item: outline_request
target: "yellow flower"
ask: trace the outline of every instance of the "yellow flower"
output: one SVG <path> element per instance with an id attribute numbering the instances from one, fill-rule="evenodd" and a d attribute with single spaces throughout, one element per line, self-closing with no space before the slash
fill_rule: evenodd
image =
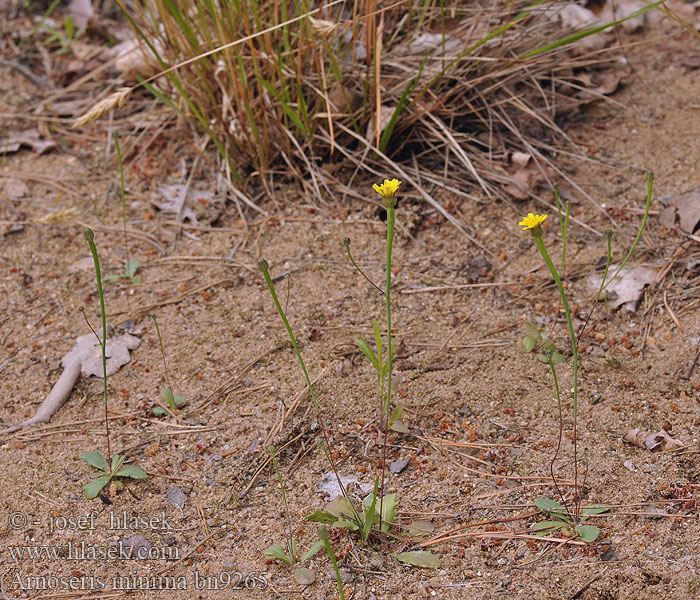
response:
<path id="1" fill-rule="evenodd" d="M 536 215 L 530 212 L 518 225 L 522 226 L 523 230 L 532 229 L 538 228 L 542 222 L 544 222 L 548 215 Z"/>
<path id="2" fill-rule="evenodd" d="M 402 182 L 397 179 L 385 179 L 383 184 L 380 185 L 376 184 L 373 185 L 373 189 L 379 193 L 383 198 L 391 198 L 395 197 L 396 192 L 398 188 Z"/>

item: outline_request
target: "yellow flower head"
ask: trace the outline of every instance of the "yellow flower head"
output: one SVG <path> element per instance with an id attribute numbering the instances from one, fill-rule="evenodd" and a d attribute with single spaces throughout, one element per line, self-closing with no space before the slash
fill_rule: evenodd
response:
<path id="1" fill-rule="evenodd" d="M 373 185 L 373 189 L 379 193 L 383 198 L 391 198 L 395 197 L 396 192 L 398 188 L 402 182 L 397 179 L 385 179 L 383 184 L 380 185 L 376 184 Z"/>
<path id="2" fill-rule="evenodd" d="M 536 215 L 530 212 L 518 225 L 522 226 L 523 230 L 539 228 L 540 224 L 544 222 L 548 215 Z"/>

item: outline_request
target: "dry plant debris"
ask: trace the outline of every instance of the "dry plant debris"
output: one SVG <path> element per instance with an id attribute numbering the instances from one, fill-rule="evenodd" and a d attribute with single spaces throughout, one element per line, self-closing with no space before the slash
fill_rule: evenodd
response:
<path id="1" fill-rule="evenodd" d="M 640 266 L 625 266 L 611 283 L 605 287 L 604 298 L 609 307 L 614 310 L 623 305 L 629 312 L 635 312 L 645 287 L 655 281 L 657 270 L 650 267 Z M 588 288 L 597 292 L 601 285 L 602 275 L 591 275 L 588 280 Z M 617 270 L 617 265 L 610 265 L 609 272 L 614 274 Z"/>
<path id="2" fill-rule="evenodd" d="M 45 399 L 37 410 L 34 416 L 20 423 L 0 431 L 0 435 L 14 432 L 34 424 L 48 422 L 56 411 L 67 401 L 73 388 L 81 374 L 85 377 L 94 376 L 102 378 L 103 374 L 101 348 L 100 342 L 92 332 L 77 338 L 75 346 L 62 358 L 61 365 L 64 370 Z M 129 333 L 123 333 L 107 339 L 106 345 L 107 367 L 107 376 L 113 375 L 119 368 L 130 361 L 130 351 L 140 346 L 140 339 Z"/>
<path id="3" fill-rule="evenodd" d="M 626 432 L 622 439 L 631 444 L 652 451 L 658 448 L 665 450 L 674 450 L 685 446 L 681 441 L 670 436 L 668 432 L 664 429 L 659 430 L 658 432 L 652 433 L 645 431 L 640 428 L 634 428 Z"/>

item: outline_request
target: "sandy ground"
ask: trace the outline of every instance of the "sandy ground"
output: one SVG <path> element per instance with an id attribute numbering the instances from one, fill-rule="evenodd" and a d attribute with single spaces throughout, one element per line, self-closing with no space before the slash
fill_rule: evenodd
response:
<path id="1" fill-rule="evenodd" d="M 698 352 L 698 243 L 659 222 L 664 197 L 700 186 L 700 81 L 691 59 L 700 52 L 697 38 L 664 24 L 627 51 L 633 71 L 610 102 L 571 115 L 562 126 L 586 150 L 587 162 L 560 155 L 558 164 L 581 188 L 560 182 L 564 197 L 574 200 L 567 253 L 566 288 L 580 327 L 592 304 L 588 280 L 606 249 L 602 232 L 612 228 L 614 261 L 623 258 L 639 226 L 646 192 L 645 169 L 656 172 L 652 216 L 630 263 L 668 272 L 645 291 L 636 311 L 596 309 L 581 342 L 579 452 L 586 455 L 584 504 L 607 503 L 612 510 L 594 519 L 602 534 L 595 543 L 581 546 L 522 537 L 537 518 L 534 499 L 557 494 L 548 472 L 558 433 L 556 402 L 548 368 L 517 347 L 533 320 L 560 346 L 566 348 L 566 323 L 557 293 L 530 236 L 516 225 L 525 213 L 542 207 L 444 197 L 488 251 L 479 249 L 423 204 L 414 189 L 402 189 L 393 271 L 393 325 L 398 341 L 393 400 L 404 408 L 408 434 L 390 434 L 387 459 L 409 461 L 401 472 L 387 475 L 386 490 L 397 494 L 398 510 L 390 535 L 372 536 L 367 544 L 339 529 L 330 530 L 348 597 L 397 600 L 402 598 L 689 599 L 700 596 L 698 414 L 700 367 L 692 368 Z M 279 189 L 283 204 L 267 204 L 268 218 L 250 213 L 247 230 L 231 204 L 212 227 L 188 228 L 176 239 L 172 217 L 152 208 L 157 186 L 183 175 L 175 130 L 126 168 L 130 256 L 141 262 L 140 282 L 105 282 L 105 300 L 111 325 L 133 321 L 142 341 L 127 364 L 109 379 L 111 447 L 144 468 L 150 477 L 90 502 L 80 492 L 93 474 L 78 456 L 105 444 L 101 379 L 84 377 L 50 423 L 0 437 L 0 583 L 4 598 L 338 598 L 332 567 L 323 552 L 304 564 L 316 572 L 316 582 L 305 588 L 294 581 L 290 566 L 264 560 L 267 546 L 285 542 L 290 529 L 303 552 L 316 541 L 316 525 L 304 519 L 330 500 L 318 488 L 331 469 L 321 449 L 318 420 L 294 355 L 255 262 L 267 258 L 277 286 L 317 389 L 332 454 L 340 473 L 367 487 L 382 469 L 375 377 L 354 340 L 372 335 L 372 319 L 383 319 L 383 298 L 354 271 L 343 254 L 342 238 L 351 237 L 354 256 L 372 279 L 382 282 L 385 226 L 368 179 L 365 203 L 336 198 L 303 198 Z M 79 307 L 98 328 L 100 304 L 81 224 L 53 225 L 30 223 L 57 209 L 77 208 L 80 222 L 93 226 L 104 274 L 122 272 L 125 258 L 117 170 L 101 132 L 70 134 L 57 130 L 57 149 L 40 156 L 28 149 L 2 156 L 0 267 L 0 420 L 7 426 L 30 417 L 61 374 L 60 359 L 88 331 Z M 434 571 L 402 565 L 392 556 L 428 539 L 407 538 L 408 526 L 417 519 L 429 521 L 435 535 L 461 527 L 460 536 L 429 547 L 441 560 Z M 18 72 L 0 65 L 2 111 L 20 111 L 35 91 Z M 623 433 L 636 426 L 653 433 L 663 427 L 684 444 L 679 451 L 652 451 L 622 442 Z M 99 556 L 137 533 L 150 543 L 150 560 Z M 188 407 L 174 418 L 153 416 L 161 386 L 185 395 Z M 571 359 L 558 368 L 567 431 L 573 419 Z M 571 435 L 565 438 L 555 472 L 564 480 L 573 477 Z M 561 252 L 559 221 L 550 213 L 543 236 L 554 257 Z M 288 520 L 267 447 L 275 444 L 289 504 Z M 151 312 L 158 316 L 171 384 L 167 382 Z"/>

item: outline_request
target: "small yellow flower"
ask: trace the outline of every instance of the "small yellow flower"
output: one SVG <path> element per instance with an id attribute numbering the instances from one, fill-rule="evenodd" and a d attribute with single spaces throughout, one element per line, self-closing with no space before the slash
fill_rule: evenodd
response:
<path id="1" fill-rule="evenodd" d="M 380 185 L 376 184 L 373 185 L 373 189 L 379 193 L 383 198 L 391 198 L 395 197 L 396 192 L 398 188 L 402 182 L 397 179 L 385 179 L 383 184 Z"/>
<path id="2" fill-rule="evenodd" d="M 540 224 L 544 222 L 548 215 L 536 215 L 530 212 L 518 225 L 522 226 L 523 230 L 539 228 Z"/>

